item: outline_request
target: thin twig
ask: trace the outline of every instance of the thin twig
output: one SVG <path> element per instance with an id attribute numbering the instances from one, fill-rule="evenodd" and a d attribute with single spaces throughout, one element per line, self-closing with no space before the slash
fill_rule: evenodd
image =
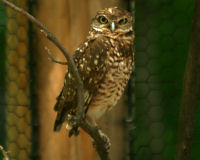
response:
<path id="1" fill-rule="evenodd" d="M 4 157 L 3 156 L 3 160 L 9 160 L 8 154 L 1 145 L 0 147 L 0 150 L 2 153 Z"/>
<path id="2" fill-rule="evenodd" d="M 23 15 L 27 18 L 33 23 L 37 25 L 41 30 L 40 31 L 53 43 L 59 48 L 64 55 L 67 61 L 68 67 L 71 68 L 75 79 L 76 79 L 77 85 L 78 86 L 77 89 L 78 104 L 77 106 L 78 110 L 77 114 L 74 118 L 74 120 L 76 120 L 78 126 L 80 126 L 84 130 L 94 139 L 97 152 L 102 160 L 110 160 L 106 146 L 108 142 L 102 136 L 97 128 L 99 128 L 98 127 L 91 124 L 85 120 L 83 119 L 84 113 L 83 107 L 84 101 L 83 87 L 83 83 L 80 77 L 76 66 L 73 60 L 70 56 L 68 52 L 66 50 L 59 42 L 55 36 L 42 24 L 35 18 L 31 15 L 22 9 L 9 2 L 6 0 L 0 0 L 3 3 L 7 6 L 11 8 L 19 13 Z"/>
<path id="3" fill-rule="evenodd" d="M 62 62 L 54 59 L 51 53 L 51 52 L 48 47 L 45 46 L 45 50 L 46 50 L 49 57 L 48 56 L 48 60 L 52 61 L 52 62 L 64 65 L 65 65 L 69 64 L 66 62 Z"/>

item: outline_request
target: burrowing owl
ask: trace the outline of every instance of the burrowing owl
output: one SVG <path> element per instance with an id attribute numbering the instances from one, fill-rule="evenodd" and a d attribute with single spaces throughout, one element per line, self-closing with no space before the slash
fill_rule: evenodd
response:
<path id="1" fill-rule="evenodd" d="M 103 115 L 107 111 L 111 109 L 117 102 L 122 94 L 129 79 L 134 63 L 134 42 L 133 19 L 129 12 L 125 10 L 116 7 L 112 8 L 106 8 L 97 12 L 97 14 L 92 20 L 89 35 L 84 43 L 80 45 L 75 52 L 73 59 L 77 66 L 79 73 L 84 85 L 84 109 L 86 113 L 86 118 L 90 119 L 90 121 L 94 121 Z M 57 113 L 57 117 L 55 123 L 54 130 L 59 131 L 63 122 L 68 120 L 72 115 L 76 113 L 77 101 L 77 86 L 72 74 L 72 73 L 69 67 L 65 77 L 64 86 L 60 94 L 57 99 L 57 102 L 55 106 L 55 110 Z"/>

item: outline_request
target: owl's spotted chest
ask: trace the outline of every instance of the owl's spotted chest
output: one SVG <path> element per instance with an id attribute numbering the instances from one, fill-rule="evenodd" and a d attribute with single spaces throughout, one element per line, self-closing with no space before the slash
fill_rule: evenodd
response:
<path id="1" fill-rule="evenodd" d="M 114 106 L 115 106 L 117 102 L 120 98 L 126 86 L 130 76 L 133 66 L 133 53 L 129 53 L 129 55 L 124 55 L 127 54 L 122 51 L 126 49 L 124 49 L 123 44 L 120 46 L 113 41 L 111 41 L 112 45 L 112 48 L 111 48 L 106 62 L 109 67 L 109 69 L 105 76 L 104 80 L 100 85 L 98 90 L 95 96 L 94 97 L 93 101 L 90 105 L 87 113 L 91 118 L 96 119 L 100 118 L 105 112 L 109 110 Z"/>

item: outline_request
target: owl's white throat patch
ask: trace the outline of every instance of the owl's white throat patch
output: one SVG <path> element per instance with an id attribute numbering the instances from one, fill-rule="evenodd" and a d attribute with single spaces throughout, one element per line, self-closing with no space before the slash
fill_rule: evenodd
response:
<path id="1" fill-rule="evenodd" d="M 92 28 L 96 31 L 102 31 L 102 29 L 100 28 L 94 27 Z"/>
<path id="2" fill-rule="evenodd" d="M 110 8 L 107 10 L 111 13 L 113 13 L 113 12 L 112 8 Z"/>

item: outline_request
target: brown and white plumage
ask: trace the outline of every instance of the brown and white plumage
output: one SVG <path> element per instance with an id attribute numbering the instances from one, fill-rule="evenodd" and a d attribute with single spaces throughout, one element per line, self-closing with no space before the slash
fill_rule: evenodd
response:
<path id="1" fill-rule="evenodd" d="M 80 76 L 83 81 L 85 102 L 84 107 L 87 117 L 91 120 L 97 119 L 103 115 L 106 111 L 111 109 L 116 104 L 123 92 L 130 76 L 134 63 L 134 52 L 133 45 L 134 39 L 133 24 L 133 20 L 131 16 L 127 11 L 115 7 L 113 8 L 107 8 L 98 12 L 96 16 L 92 21 L 90 30 L 89 35 L 86 40 L 75 52 L 73 59 L 77 66 Z M 66 74 L 65 79 L 64 86 L 60 94 L 57 99 L 57 102 L 55 106 L 55 111 L 57 111 L 57 117 L 55 123 L 54 130 L 56 131 L 60 130 L 62 123 L 70 118 L 70 114 L 71 115 L 76 113 L 77 101 L 76 93 L 77 89 L 76 83 L 71 72 L 69 68 Z"/>

